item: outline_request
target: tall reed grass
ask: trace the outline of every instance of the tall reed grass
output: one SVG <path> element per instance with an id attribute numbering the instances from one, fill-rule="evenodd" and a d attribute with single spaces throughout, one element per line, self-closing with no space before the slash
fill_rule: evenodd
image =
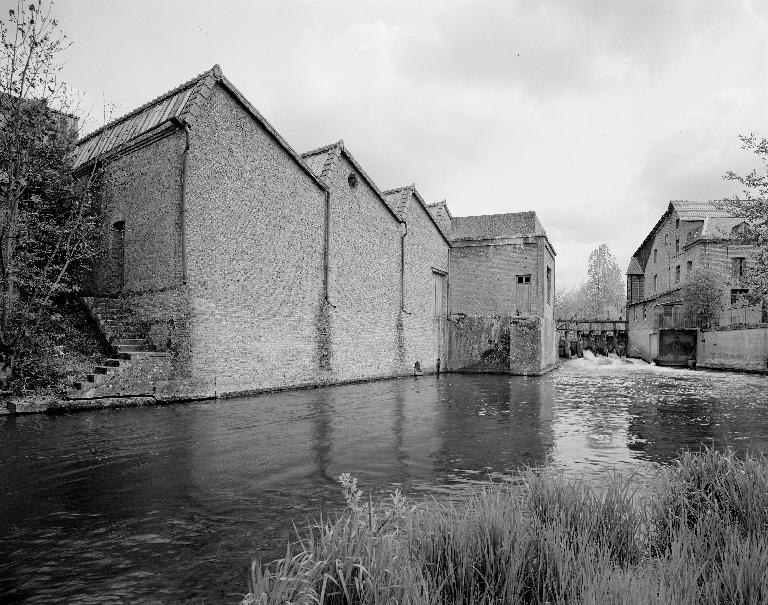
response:
<path id="1" fill-rule="evenodd" d="M 551 472 L 526 471 L 522 487 L 491 484 L 466 500 L 411 504 L 397 492 L 382 503 L 366 502 L 354 479 L 347 475 L 340 477 L 348 506 L 337 520 L 323 519 L 299 532 L 299 540 L 288 548 L 283 558 L 265 566 L 254 562 L 244 605 L 262 605 L 291 603 L 350 604 L 595 604 L 768 604 L 768 461 L 764 456 L 738 458 L 734 452 L 706 449 L 698 453 L 685 453 L 639 495 L 633 482 L 611 474 L 599 491 Z"/>

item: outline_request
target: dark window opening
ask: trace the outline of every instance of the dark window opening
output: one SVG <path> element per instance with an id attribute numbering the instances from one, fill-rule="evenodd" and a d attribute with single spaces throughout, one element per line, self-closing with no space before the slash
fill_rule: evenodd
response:
<path id="1" fill-rule="evenodd" d="M 653 262 L 656 263 L 657 261 L 657 249 L 654 249 L 653 254 Z"/>
<path id="2" fill-rule="evenodd" d="M 675 225 L 676 229 L 678 229 L 680 225 L 680 219 L 676 219 Z"/>
<path id="3" fill-rule="evenodd" d="M 745 268 L 745 257 L 737 257 L 732 259 L 732 277 L 736 277 L 739 278 L 744 276 Z"/>
<path id="4" fill-rule="evenodd" d="M 679 253 L 680 249 L 680 240 L 678 237 L 675 242 L 675 249 L 676 253 Z"/>
<path id="5" fill-rule="evenodd" d="M 691 272 L 692 271 L 693 263 L 692 261 L 687 261 L 686 266 L 687 272 Z"/>
<path id="6" fill-rule="evenodd" d="M 678 283 L 679 283 L 681 274 L 681 266 L 679 265 L 677 265 L 675 271 L 675 282 Z"/>
<path id="7" fill-rule="evenodd" d="M 738 289 L 731 289 L 731 293 L 730 300 L 732 306 L 737 304 L 737 303 L 741 302 L 742 297 L 746 295 L 750 291 L 747 289 L 740 288 Z"/>
<path id="8" fill-rule="evenodd" d="M 357 176 L 353 173 L 351 173 L 348 177 L 348 183 L 351 188 L 356 188 L 358 184 L 358 180 Z"/>
<path id="9" fill-rule="evenodd" d="M 547 293 L 547 304 L 551 304 L 552 281 L 552 271 L 550 267 L 547 267 L 546 273 Z"/>

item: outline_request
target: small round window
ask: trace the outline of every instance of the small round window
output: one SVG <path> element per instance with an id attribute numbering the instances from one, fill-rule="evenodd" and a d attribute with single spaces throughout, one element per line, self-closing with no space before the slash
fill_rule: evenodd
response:
<path id="1" fill-rule="evenodd" d="M 351 188 L 356 188 L 358 184 L 358 180 L 357 176 L 353 173 L 351 173 L 348 177 L 348 182 Z"/>

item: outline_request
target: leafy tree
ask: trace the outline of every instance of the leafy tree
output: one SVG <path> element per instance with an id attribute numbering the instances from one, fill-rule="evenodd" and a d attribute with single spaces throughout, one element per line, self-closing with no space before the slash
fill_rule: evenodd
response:
<path id="1" fill-rule="evenodd" d="M 586 310 L 590 317 L 603 319 L 611 316 L 616 318 L 622 313 L 626 303 L 625 285 L 622 272 L 614 256 L 607 245 L 603 243 L 590 253 L 588 264 L 587 279 L 585 284 Z"/>
<path id="2" fill-rule="evenodd" d="M 576 287 L 557 291 L 555 297 L 555 314 L 558 319 L 617 319 L 624 314 L 626 303 L 626 296 L 623 275 L 615 257 L 606 244 L 602 244 L 590 253 L 587 273 L 587 280 Z"/>
<path id="3" fill-rule="evenodd" d="M 586 289 L 584 283 L 578 286 L 565 289 L 556 289 L 555 298 L 555 314 L 558 319 L 577 319 L 586 317 L 586 313 L 585 309 L 586 303 Z"/>
<path id="4" fill-rule="evenodd" d="M 66 85 L 59 80 L 60 66 L 56 58 L 69 44 L 51 14 L 51 6 L 37 0 L 29 4 L 19 3 L 0 24 L 0 387 L 6 388 L 18 378 L 18 361 L 34 352 L 36 335 L 42 323 L 53 311 L 53 303 L 57 297 L 77 290 L 78 273 L 92 253 L 89 234 L 93 226 L 90 192 L 96 176 L 95 168 L 88 174 L 76 179 L 71 170 L 78 120 L 70 113 L 75 103 Z"/>
<path id="5" fill-rule="evenodd" d="M 700 327 L 708 327 L 718 324 L 722 306 L 723 292 L 721 286 L 721 278 L 717 273 L 708 268 L 699 267 L 686 280 L 682 290 L 684 306 L 684 312 Z"/>
<path id="6" fill-rule="evenodd" d="M 740 136 L 742 149 L 753 152 L 759 159 L 762 166 L 760 170 L 754 169 L 743 176 L 730 171 L 724 175 L 724 179 L 738 183 L 743 189 L 743 193 L 726 199 L 720 204 L 734 216 L 744 217 L 749 227 L 739 234 L 739 242 L 754 245 L 757 250 L 746 267 L 745 283 L 750 288 L 749 303 L 765 302 L 768 297 L 768 140 L 753 134 Z"/>

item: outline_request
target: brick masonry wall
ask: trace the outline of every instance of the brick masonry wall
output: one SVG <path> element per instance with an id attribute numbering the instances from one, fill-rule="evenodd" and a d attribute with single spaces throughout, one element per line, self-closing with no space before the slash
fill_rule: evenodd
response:
<path id="1" fill-rule="evenodd" d="M 335 308 L 330 310 L 331 355 L 330 364 L 334 380 L 342 381 L 391 376 L 402 373 L 402 362 L 399 358 L 397 332 L 400 313 L 400 285 L 401 225 L 383 204 L 379 197 L 343 154 L 336 161 L 327 179 L 331 194 L 331 226 L 330 299 Z M 354 173 L 357 177 L 357 187 L 351 187 L 347 178 Z"/>
<path id="2" fill-rule="evenodd" d="M 181 177 L 181 162 L 184 140 L 181 132 L 173 131 L 170 135 L 155 141 L 144 147 L 131 151 L 105 165 L 101 187 L 96 196 L 99 219 L 98 223 L 97 248 L 92 284 L 85 284 L 87 291 L 97 295 L 114 295 L 120 293 L 121 280 L 123 292 L 133 292 L 163 288 L 180 284 L 180 263 L 179 212 Z M 118 220 L 125 223 L 124 238 L 123 279 L 119 274 L 118 237 L 113 226 Z"/>
<path id="3" fill-rule="evenodd" d="M 558 362 L 554 336 L 554 320 L 546 317 L 524 317 L 504 315 L 486 316 L 476 316 L 468 315 L 453 317 L 448 323 L 447 333 L 448 345 L 447 369 L 459 372 L 479 372 L 502 373 L 517 375 L 539 375 L 554 369 Z"/>
<path id="4" fill-rule="evenodd" d="M 554 260 L 543 242 L 543 238 L 531 237 L 505 243 L 488 240 L 475 241 L 463 240 L 454 243 L 451 253 L 450 299 L 449 304 L 451 313 L 463 313 L 471 315 L 514 315 L 517 311 L 517 275 L 531 274 L 530 297 L 532 314 L 553 316 L 553 302 L 555 279 Z M 552 268 L 552 296 L 548 305 L 546 299 L 546 266 Z"/>
<path id="5" fill-rule="evenodd" d="M 402 317 L 403 373 L 412 372 L 415 362 L 419 362 L 424 373 L 436 371 L 437 358 L 444 359 L 445 325 L 444 317 L 436 317 L 434 310 L 434 296 L 433 267 L 447 274 L 449 246 L 415 196 L 411 194 L 403 213 L 408 232 L 405 241 L 405 308 L 407 312 Z M 447 279 L 444 279 L 443 300 L 447 297 Z"/>
<path id="6" fill-rule="evenodd" d="M 328 310 L 324 302 L 324 274 L 323 263 L 325 208 L 325 193 L 276 141 L 218 84 L 201 112 L 193 133 L 189 165 L 187 220 L 188 281 L 190 290 L 192 371 L 195 376 L 215 378 L 217 394 L 316 384 L 331 379 L 329 361 Z"/>

